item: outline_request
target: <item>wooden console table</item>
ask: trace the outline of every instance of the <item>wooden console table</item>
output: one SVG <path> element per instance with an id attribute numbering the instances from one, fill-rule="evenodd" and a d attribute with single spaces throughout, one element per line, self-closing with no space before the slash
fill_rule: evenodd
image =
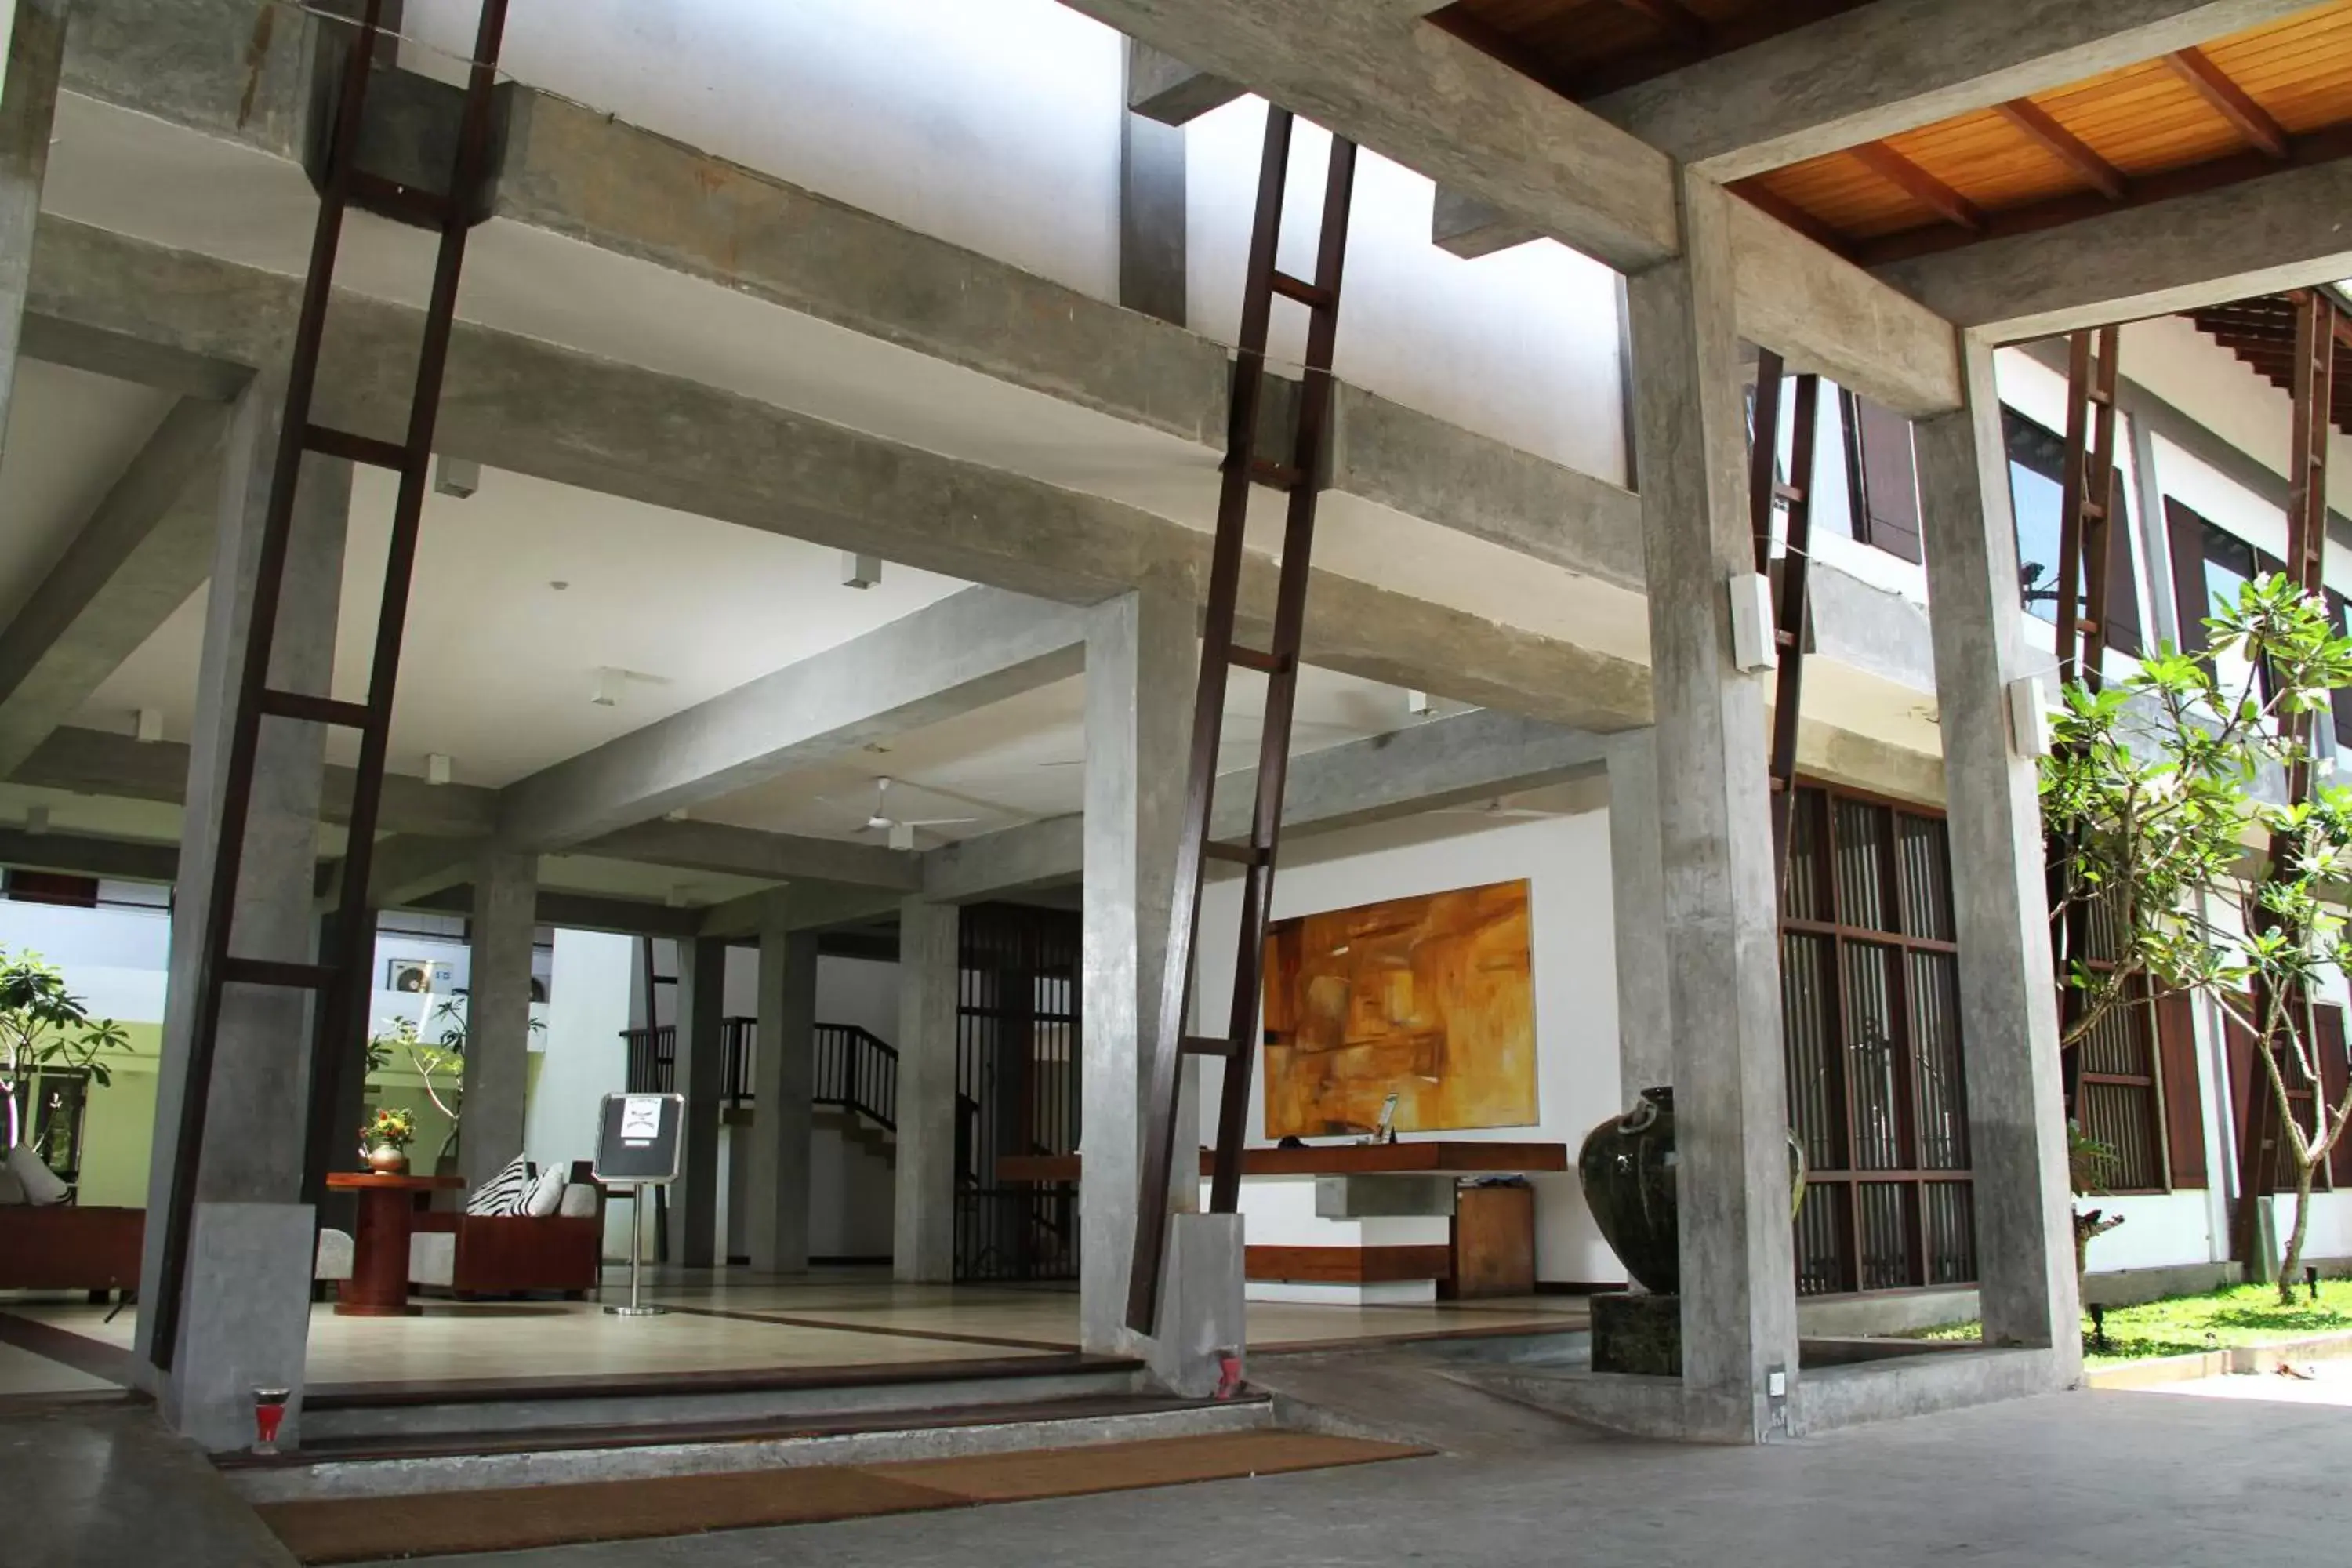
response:
<path id="1" fill-rule="evenodd" d="M 339 1315 L 374 1317 L 419 1315 L 420 1310 L 409 1304 L 409 1244 L 412 1218 L 419 1196 L 435 1191 L 463 1187 L 461 1177 L 403 1175 L 339 1172 L 327 1174 L 328 1189 L 359 1193 L 359 1208 L 352 1279 L 340 1289 L 334 1310 Z"/>

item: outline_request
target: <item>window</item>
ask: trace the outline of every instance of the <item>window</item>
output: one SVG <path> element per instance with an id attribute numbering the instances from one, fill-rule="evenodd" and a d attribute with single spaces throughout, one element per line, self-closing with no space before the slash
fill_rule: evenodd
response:
<path id="1" fill-rule="evenodd" d="M 2228 1054 L 2233 1098 L 2235 1133 L 2242 1170 L 2246 1169 L 2245 1148 L 2250 1115 L 2274 1094 L 2254 1058 L 2253 1036 L 2231 1017 L 2227 1027 Z M 2314 1051 L 2321 1068 L 2319 1090 L 2328 1096 L 2331 1107 L 2341 1103 L 2352 1061 L 2347 1052 L 2344 1009 L 2321 1003 L 2313 1006 Z M 2307 1130 L 2311 1125 L 2315 1088 L 2292 1050 L 2281 1054 L 2288 1100 L 2299 1122 Z M 2352 1152 L 2341 1141 L 2329 1160 L 2322 1162 L 2315 1173 L 2314 1191 L 2327 1192 L 2352 1186 Z M 2274 1144 L 2272 1190 L 2293 1192 L 2296 1174 L 2290 1144 L 2282 1131 Z"/>
<path id="2" fill-rule="evenodd" d="M 2029 614 L 2054 625 L 2058 619 L 2059 575 L 2064 500 L 2064 443 L 2057 434 L 2004 405 L 2002 416 L 2020 566 L 2021 601 Z M 2107 621 L 2104 639 L 2106 647 L 2136 657 L 2141 650 L 2137 575 L 2128 524 L 2127 489 L 2119 468 L 2113 478 L 2118 510 L 2108 529 Z"/>
<path id="3" fill-rule="evenodd" d="M 99 903 L 100 884 L 97 879 L 66 874 L 13 869 L 5 871 L 5 896 L 11 900 L 95 909 Z"/>
<path id="4" fill-rule="evenodd" d="M 1817 1295 L 1962 1283 L 1974 1280 L 1973 1198 L 1959 1038 L 1958 987 L 1946 826 L 1937 815 L 1822 786 L 1803 786 L 1794 802 L 1781 924 L 1784 1030 L 1790 1123 L 1808 1157 L 1808 1190 L 1795 1226 L 1800 1294 Z"/>
<path id="5" fill-rule="evenodd" d="M 2119 1193 L 2161 1191 L 2167 1187 L 2163 1096 L 2158 1069 L 2157 1015 L 2144 977 L 2131 983 L 2126 999 L 2104 1013 L 2080 1045 L 2076 1115 L 2085 1135 L 2111 1147 L 2116 1152 L 2099 1179 L 2107 1189 Z M 2115 926 L 2104 905 L 2093 905 L 2086 966 L 2096 971 L 2114 971 Z"/>
<path id="6" fill-rule="evenodd" d="M 1814 532 L 1843 532 L 1907 561 L 1919 563 L 1919 508 L 1910 425 L 1906 419 L 1825 380 L 1821 383 L 1811 478 Z M 1783 377 L 1775 478 L 1786 483 L 1793 468 L 1794 375 Z M 1747 405 L 1750 441 L 1754 440 L 1754 389 L 1749 387 Z"/>

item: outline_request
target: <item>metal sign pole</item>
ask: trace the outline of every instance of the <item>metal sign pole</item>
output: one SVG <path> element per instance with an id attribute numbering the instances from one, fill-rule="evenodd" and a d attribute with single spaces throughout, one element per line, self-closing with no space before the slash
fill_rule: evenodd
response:
<path id="1" fill-rule="evenodd" d="M 630 1195 L 632 1212 L 629 1299 L 626 1305 L 606 1305 L 603 1310 L 608 1315 L 635 1318 L 666 1315 L 667 1308 L 641 1304 L 642 1195 L 646 1188 L 642 1183 L 632 1185 Z"/>

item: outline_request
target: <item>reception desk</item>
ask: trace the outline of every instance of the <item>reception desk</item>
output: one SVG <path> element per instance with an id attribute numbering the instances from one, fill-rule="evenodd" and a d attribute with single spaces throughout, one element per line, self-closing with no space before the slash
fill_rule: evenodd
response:
<path id="1" fill-rule="evenodd" d="M 1482 1177 L 1565 1172 L 1568 1148 L 1562 1143 L 1429 1141 L 1394 1143 L 1249 1148 L 1243 1156 L 1240 1208 L 1244 1216 L 1248 1300 L 1362 1305 L 1430 1301 L 1460 1280 L 1499 1294 L 1533 1282 L 1533 1197 L 1462 1205 L 1460 1183 Z M 1078 1156 L 1004 1157 L 997 1164 L 998 1179 L 1008 1182 L 1070 1182 L 1081 1173 Z M 1203 1206 L 1214 1157 L 1203 1149 L 1199 1157 Z"/>

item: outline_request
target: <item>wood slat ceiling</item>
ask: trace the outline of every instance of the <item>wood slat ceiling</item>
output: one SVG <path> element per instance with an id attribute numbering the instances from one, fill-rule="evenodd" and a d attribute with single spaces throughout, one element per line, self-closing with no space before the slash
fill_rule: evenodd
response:
<path id="1" fill-rule="evenodd" d="M 2189 320 L 2292 397 L 2296 331 L 2296 307 L 2293 297 L 2278 294 L 2191 311 Z M 2334 356 L 2333 421 L 2340 431 L 2352 436 L 2352 343 L 2346 341 L 2352 333 L 2352 324 L 2340 320 Z"/>
<path id="2" fill-rule="evenodd" d="M 1949 247 L 1982 236 L 2050 226 L 2127 205 L 2255 177 L 2281 167 L 2352 154 L 2352 0 L 2329 0 L 2308 10 L 2202 46 L 1767 173 L 1733 187 L 1769 211 L 1866 265 Z M 1848 0 L 1461 0 L 1432 18 L 1570 96 L 1587 97 L 1853 7 Z"/>

